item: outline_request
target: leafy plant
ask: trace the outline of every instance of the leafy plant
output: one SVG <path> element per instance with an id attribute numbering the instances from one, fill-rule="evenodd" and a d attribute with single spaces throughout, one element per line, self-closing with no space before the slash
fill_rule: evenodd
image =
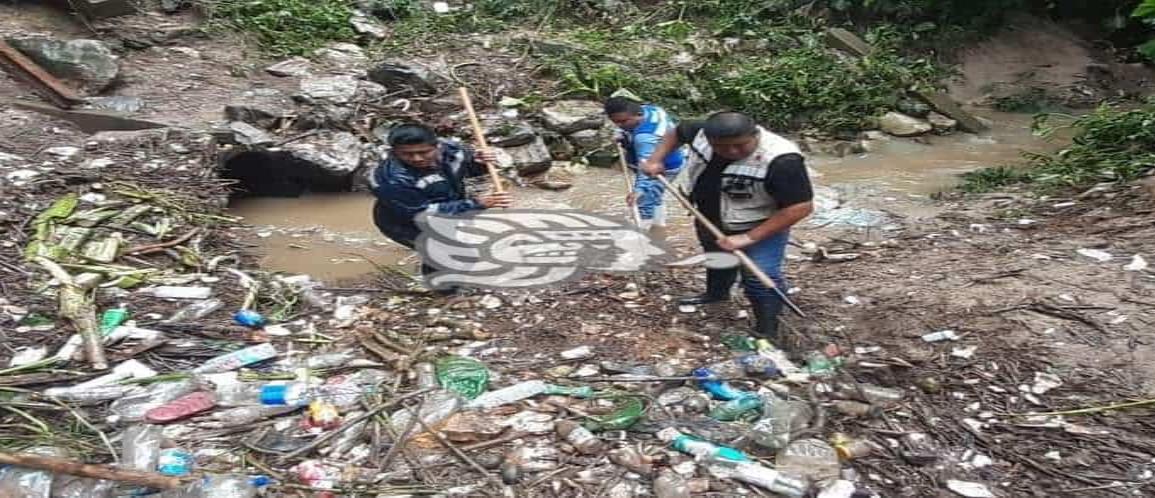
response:
<path id="1" fill-rule="evenodd" d="M 1155 0 L 1145 0 L 1139 5 L 1138 5 L 1132 14 L 1132 17 L 1140 19 L 1150 26 L 1155 26 Z M 1137 50 L 1151 61 L 1155 63 L 1155 37 L 1149 41 L 1137 47 Z"/>
<path id="2" fill-rule="evenodd" d="M 352 11 L 348 0 L 219 0 L 210 4 L 209 14 L 216 21 L 252 34 L 263 48 L 275 55 L 302 55 L 333 41 L 343 41 L 353 39 L 355 35 L 349 21 Z"/>
<path id="3" fill-rule="evenodd" d="M 1050 136 L 1062 128 L 1073 128 L 1075 132 L 1071 145 L 1053 154 L 1028 154 L 1029 166 L 1018 170 L 1010 170 L 1005 167 L 991 168 L 964 175 L 963 191 L 981 191 L 1012 183 L 1031 183 L 1044 190 L 1084 187 L 1095 183 L 1114 181 L 1122 182 L 1136 179 L 1155 167 L 1155 99 L 1138 108 L 1127 110 L 1109 105 L 1102 106 L 1093 113 L 1077 118 L 1066 126 L 1053 126 L 1052 121 L 1061 115 L 1042 115 L 1036 118 L 1035 129 L 1041 135 Z"/>

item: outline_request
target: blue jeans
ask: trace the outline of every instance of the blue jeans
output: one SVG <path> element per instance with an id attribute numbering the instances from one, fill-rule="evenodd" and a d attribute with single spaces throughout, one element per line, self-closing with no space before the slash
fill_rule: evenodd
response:
<path id="1" fill-rule="evenodd" d="M 789 229 L 746 248 L 742 250 L 758 267 L 770 277 L 782 292 L 786 292 L 788 284 L 782 272 L 782 268 L 789 239 Z M 776 294 L 773 289 L 767 287 L 756 277 L 744 267 L 741 267 L 741 282 L 746 295 L 750 300 L 776 299 Z M 699 240 L 706 252 L 721 252 L 713 235 L 703 227 L 696 225 Z M 731 275 L 735 273 L 733 269 Z"/>
<path id="2" fill-rule="evenodd" d="M 634 176 L 634 191 L 637 195 L 637 207 L 640 215 L 643 220 L 650 220 L 654 218 L 658 208 L 662 206 L 665 191 L 665 187 L 657 178 L 652 177 L 637 169 L 632 169 Z M 668 171 L 664 173 L 665 178 L 672 182 L 678 171 Z"/>

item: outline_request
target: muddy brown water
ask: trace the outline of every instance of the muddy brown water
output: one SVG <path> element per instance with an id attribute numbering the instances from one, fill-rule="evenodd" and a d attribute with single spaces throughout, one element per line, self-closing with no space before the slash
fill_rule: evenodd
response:
<path id="1" fill-rule="evenodd" d="M 1056 144 L 1034 136 L 1030 130 L 1030 115 L 986 114 L 994 124 L 990 132 L 983 135 L 961 134 L 927 137 L 918 141 L 896 138 L 874 142 L 870 153 L 839 158 L 814 154 L 809 157 L 816 181 L 828 195 L 835 190 L 843 205 L 864 209 L 878 209 L 914 218 L 937 214 L 929 195 L 956 185 L 959 174 L 983 167 L 1018 162 L 1023 152 L 1055 149 Z M 249 241 L 257 246 L 264 268 L 291 273 L 305 273 L 331 281 L 357 277 L 372 272 L 375 264 L 399 265 L 408 272 L 415 268 L 416 255 L 379 234 L 371 220 L 372 196 L 361 193 L 309 195 L 298 198 L 254 198 L 235 202 L 229 210 L 253 227 Z M 574 188 L 559 193 L 532 188 L 517 188 L 514 193 L 518 208 L 579 209 L 623 218 L 626 214 L 621 175 L 612 169 L 589 168 L 573 174 Z M 676 252 L 692 252 L 695 246 L 691 225 L 681 209 L 670 209 L 669 226 L 655 235 Z M 823 230 L 813 226 L 802 230 Z"/>

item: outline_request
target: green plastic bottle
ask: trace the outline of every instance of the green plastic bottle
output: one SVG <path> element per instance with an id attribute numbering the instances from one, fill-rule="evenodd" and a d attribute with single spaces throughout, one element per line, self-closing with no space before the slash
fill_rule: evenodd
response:
<path id="1" fill-rule="evenodd" d="M 717 406 L 709 414 L 710 417 L 717 420 L 727 422 L 741 420 L 749 418 L 756 418 L 760 415 L 763 403 L 762 398 L 752 393 L 747 393 L 745 395 L 733 400 L 728 401 Z"/>
<path id="2" fill-rule="evenodd" d="M 123 303 L 116 308 L 108 309 L 102 315 L 99 327 L 101 336 L 108 336 L 114 330 L 128 320 L 129 316 L 129 312 Z"/>

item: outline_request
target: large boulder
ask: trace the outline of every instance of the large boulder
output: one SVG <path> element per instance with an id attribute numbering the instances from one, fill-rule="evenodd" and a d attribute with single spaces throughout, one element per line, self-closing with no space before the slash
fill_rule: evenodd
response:
<path id="1" fill-rule="evenodd" d="M 314 51 L 314 59 L 331 70 L 345 73 L 358 72 L 369 64 L 369 59 L 363 48 L 358 45 L 350 43 L 335 43 Z"/>
<path id="2" fill-rule="evenodd" d="M 604 118 L 602 105 L 596 102 L 583 100 L 566 100 L 552 103 L 542 109 L 541 116 L 546 128 L 561 134 L 568 135 L 584 130 L 598 129 L 603 126 Z"/>
<path id="3" fill-rule="evenodd" d="M 362 144 L 354 134 L 346 132 L 323 133 L 287 144 L 282 149 L 295 159 L 315 165 L 318 171 L 324 175 L 340 178 L 346 178 L 357 169 L 361 161 Z"/>
<path id="4" fill-rule="evenodd" d="M 542 174 L 549 170 L 552 164 L 551 152 L 543 140 L 539 137 L 535 137 L 532 141 L 524 145 L 499 149 L 504 152 L 499 155 L 499 164 L 504 168 L 513 168 L 519 176 L 526 177 Z"/>
<path id="5" fill-rule="evenodd" d="M 933 129 L 932 125 L 919 119 L 897 112 L 891 112 L 887 113 L 879 119 L 879 128 L 889 134 L 900 137 L 911 137 L 923 135 L 932 131 Z"/>
<path id="6" fill-rule="evenodd" d="M 569 135 L 568 139 L 574 146 L 578 154 L 583 154 L 610 146 L 613 140 L 613 133 L 609 129 L 602 127 L 603 128 L 582 130 Z"/>
<path id="7" fill-rule="evenodd" d="M 407 90 L 414 95 L 431 95 L 437 92 L 436 88 L 430 79 L 431 75 L 426 69 L 419 67 L 390 62 L 383 62 L 369 70 L 367 76 L 369 80 L 384 86 L 391 91 Z"/>
<path id="8" fill-rule="evenodd" d="M 320 101 L 335 104 L 344 104 L 350 102 L 356 95 L 359 87 L 358 80 L 350 75 L 340 75 L 336 76 L 304 78 L 300 83 L 300 92 L 298 96 L 306 101 Z"/>
<path id="9" fill-rule="evenodd" d="M 119 73 L 118 59 L 107 46 L 100 41 L 84 39 L 64 41 L 43 37 L 28 37 L 24 38 L 9 38 L 7 42 L 56 77 L 66 80 L 92 93 L 98 93 L 112 85 Z"/>
<path id="10" fill-rule="evenodd" d="M 542 133 L 542 137 L 548 148 L 552 158 L 556 161 L 572 161 L 577 154 L 577 152 L 573 144 L 565 137 L 556 133 L 547 131 Z"/>
<path id="11" fill-rule="evenodd" d="M 937 112 L 931 112 L 928 116 L 928 120 L 936 134 L 945 135 L 952 133 L 958 128 L 959 122 Z"/>

